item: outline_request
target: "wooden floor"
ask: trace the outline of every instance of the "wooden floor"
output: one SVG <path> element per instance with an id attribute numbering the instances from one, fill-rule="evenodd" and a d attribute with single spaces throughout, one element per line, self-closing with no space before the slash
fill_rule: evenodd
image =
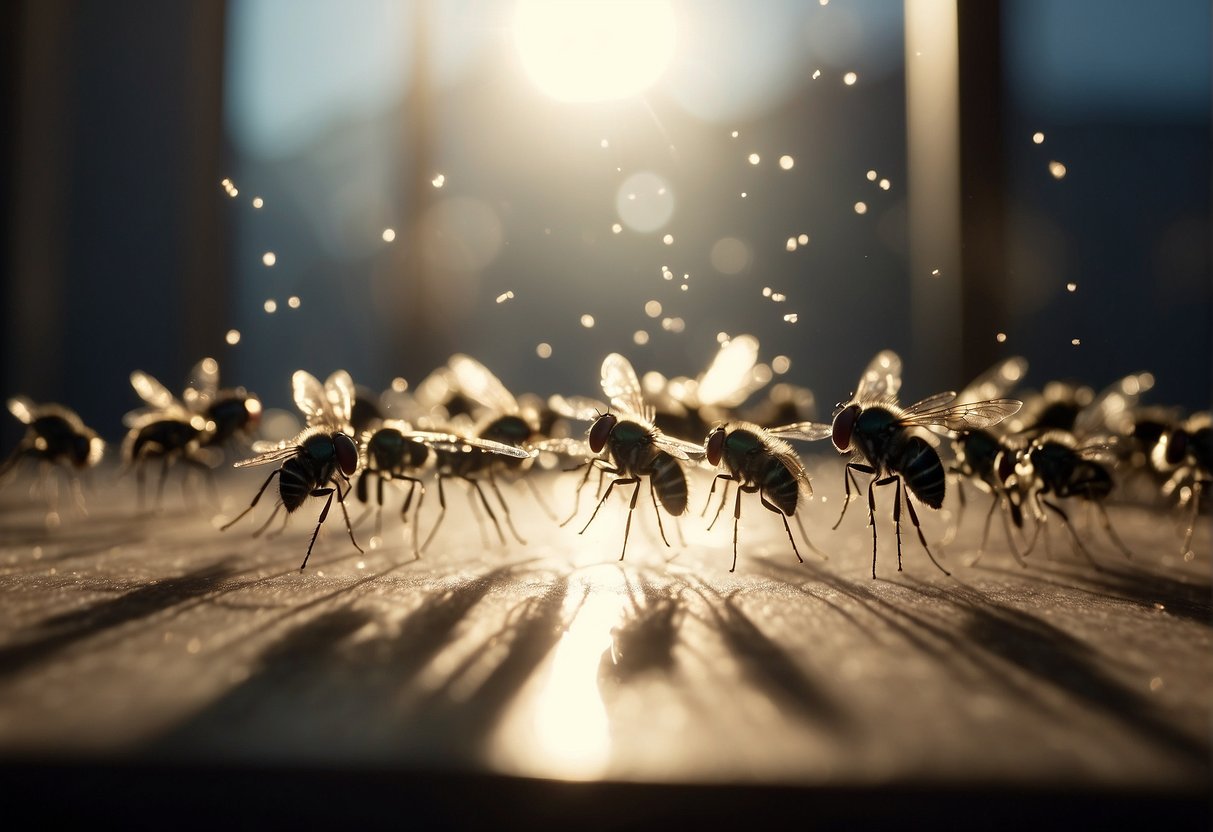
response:
<path id="1" fill-rule="evenodd" d="M 182 796 L 213 781 L 255 803 L 255 790 L 287 781 L 306 820 L 367 812 L 379 787 L 385 812 L 404 796 L 447 819 L 468 819 L 471 796 L 542 794 L 548 821 L 588 810 L 598 819 L 723 812 L 743 804 L 752 818 L 779 807 L 815 806 L 818 820 L 890 820 L 903 811 L 950 821 L 1000 802 L 1020 803 L 985 821 L 1074 812 L 1202 822 L 1208 815 L 1213 668 L 1210 608 L 1210 523 L 1202 518 L 1192 562 L 1181 559 L 1178 519 L 1158 507 L 1114 505 L 1110 516 L 1134 555 L 1126 560 L 1077 509 L 1079 531 L 1098 565 L 1075 553 L 1060 526 L 1018 566 L 996 521 L 988 552 L 970 566 L 980 537 L 984 497 L 973 502 L 954 542 L 942 546 L 951 515 L 920 509 L 926 535 L 951 577 L 933 567 L 910 527 L 903 528 L 904 571 L 898 572 L 889 494 L 878 494 L 879 578 L 870 578 L 872 538 L 860 500 L 835 532 L 842 476 L 832 459 L 811 464 L 818 495 L 805 513 L 806 529 L 827 560 L 800 544 L 806 563 L 798 563 L 779 518 L 746 494 L 739 531 L 739 567 L 732 575 L 732 500 L 712 532 L 700 516 L 707 481 L 696 481 L 690 516 L 664 526 L 673 548 L 662 545 L 648 494 L 641 493 L 624 563 L 620 563 L 627 499 L 616 495 L 581 536 L 593 505 L 588 488 L 575 520 L 562 529 L 521 484 L 503 488 L 517 532 L 530 542 L 501 544 L 458 487 L 447 485 L 447 516 L 418 561 L 395 492 L 375 549 L 373 516 L 355 528 L 366 554 L 354 550 L 335 503 L 305 572 L 298 569 L 321 504 L 312 500 L 272 540 L 252 537 L 273 500 L 226 532 L 217 528 L 248 504 L 265 471 L 230 472 L 219 481 L 220 504 L 189 507 L 173 481 L 157 511 L 140 511 L 130 483 L 96 471 L 84 518 L 65 503 L 59 524 L 48 529 L 45 506 L 9 484 L 0 501 L 0 771 L 16 797 L 37 795 L 64 813 L 118 810 L 131 780 Z M 539 484 L 546 501 L 563 519 L 572 509 L 576 476 L 551 474 Z M 420 516 L 423 536 L 437 517 L 437 493 L 431 486 Z"/>

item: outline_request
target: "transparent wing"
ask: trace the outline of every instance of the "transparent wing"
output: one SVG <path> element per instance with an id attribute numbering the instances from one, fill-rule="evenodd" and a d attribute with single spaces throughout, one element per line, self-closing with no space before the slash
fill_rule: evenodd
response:
<path id="1" fill-rule="evenodd" d="M 900 389 L 902 365 L 900 357 L 892 350 L 883 350 L 875 355 L 865 369 L 857 385 L 853 400 L 857 402 L 871 401 L 896 396 Z"/>
<path id="2" fill-rule="evenodd" d="M 355 385 L 349 373 L 344 370 L 337 370 L 328 377 L 324 387 L 329 417 L 335 426 L 344 427 L 349 423 L 355 398 Z"/>
<path id="3" fill-rule="evenodd" d="M 630 414 L 640 416 L 651 422 L 654 415 L 652 407 L 645 402 L 639 380 L 630 362 L 621 354 L 611 353 L 604 360 L 601 371 L 601 386 L 606 396 L 616 408 Z"/>
<path id="4" fill-rule="evenodd" d="M 163 410 L 171 408 L 177 401 L 173 393 L 154 377 L 137 369 L 130 374 L 130 382 L 137 395 L 146 403 L 153 408 Z"/>
<path id="5" fill-rule="evenodd" d="M 1087 436 L 1104 431 L 1119 433 L 1127 429 L 1127 425 L 1131 420 L 1131 412 L 1138 404 L 1142 394 L 1153 388 L 1155 379 L 1151 373 L 1142 372 L 1125 376 L 1099 392 L 1089 405 L 1083 408 L 1075 419 L 1074 432 L 1080 436 Z"/>
<path id="6" fill-rule="evenodd" d="M 592 421 L 599 415 L 608 411 L 607 405 L 597 400 L 580 396 L 564 396 L 556 394 L 550 397 L 547 403 L 552 410 L 563 417 L 580 421 Z"/>
<path id="7" fill-rule="evenodd" d="M 828 424 L 806 421 L 767 429 L 767 432 L 776 437 L 783 439 L 806 441 L 815 441 L 830 437 L 832 433 L 832 425 Z"/>
<path id="8" fill-rule="evenodd" d="M 292 394 L 295 404 L 304 415 L 308 425 L 318 424 L 326 420 L 327 414 L 327 401 L 324 387 L 316 377 L 304 370 L 297 370 L 292 376 Z"/>
<path id="9" fill-rule="evenodd" d="M 957 405 L 949 404 L 955 400 L 955 393 L 938 394 L 915 404 L 905 411 L 899 421 L 902 425 L 927 427 L 934 426 L 953 431 L 972 430 L 990 427 L 1019 411 L 1022 402 L 1011 399 L 997 399 Z"/>
<path id="10" fill-rule="evenodd" d="M 799 495 L 802 500 L 807 500 L 813 496 L 812 486 L 806 470 L 800 458 L 795 452 L 790 445 L 777 439 L 767 441 L 767 447 L 771 454 L 796 478 Z"/>
<path id="11" fill-rule="evenodd" d="M 15 396 L 7 399 L 7 406 L 10 412 L 20 421 L 25 424 L 30 424 L 35 420 L 36 416 L 37 405 L 33 401 L 26 397 L 22 396 Z"/>
<path id="12" fill-rule="evenodd" d="M 534 451 L 489 440 L 462 436 L 457 434 L 426 431 L 414 431 L 407 434 L 408 438 L 417 440 L 433 448 L 454 452 L 465 452 L 471 449 L 476 449 L 505 456 L 517 458 L 526 458 L 536 455 Z"/>
<path id="13" fill-rule="evenodd" d="M 205 357 L 196 364 L 191 370 L 183 396 L 186 405 L 195 412 L 203 410 L 213 399 L 219 388 L 219 366 L 217 361 L 210 357 Z"/>
<path id="14" fill-rule="evenodd" d="M 759 341 L 752 335 L 740 335 L 724 343 L 699 381 L 696 394 L 700 403 L 706 406 L 716 405 L 735 408 L 764 383 L 754 373 L 759 351 Z"/>
<path id="15" fill-rule="evenodd" d="M 1026 375 L 1028 364 L 1027 360 L 1020 356 L 1013 356 L 998 362 L 979 375 L 957 395 L 957 405 L 1003 397 L 1018 385 Z"/>
<path id="16" fill-rule="evenodd" d="M 517 399 L 494 374 L 478 361 L 464 354 L 453 355 L 448 363 L 459 389 L 470 398 L 481 405 L 500 414 L 513 414 L 518 410 Z"/>
<path id="17" fill-rule="evenodd" d="M 684 460 L 701 458 L 706 454 L 703 446 L 669 436 L 656 431 L 653 438 L 654 443 L 657 447 L 674 457 Z"/>
<path id="18" fill-rule="evenodd" d="M 253 451 L 260 451 L 257 455 L 244 459 L 235 462 L 233 467 L 240 468 L 271 463 L 285 460 L 299 453 L 299 448 L 293 439 L 287 442 L 275 443 L 258 442 L 253 444 Z"/>
<path id="19" fill-rule="evenodd" d="M 579 456 L 590 457 L 595 455 L 586 441 L 582 439 L 570 438 L 552 438 L 538 441 L 530 445 L 534 450 L 541 453 L 548 452 L 566 456 Z"/>

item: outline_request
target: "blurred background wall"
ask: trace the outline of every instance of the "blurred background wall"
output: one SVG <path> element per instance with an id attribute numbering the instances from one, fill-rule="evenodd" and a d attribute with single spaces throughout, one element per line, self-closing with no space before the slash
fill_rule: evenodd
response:
<path id="1" fill-rule="evenodd" d="M 668 64 L 644 92 L 611 101 L 560 101 L 535 73 L 514 2 L 254 0 L 180 4 L 127 0 L 112 3 L 14 2 L 2 9 L 7 122 L 0 144 L 4 161 L 3 392 L 68 403 L 110 440 L 121 437 L 121 415 L 136 404 L 126 376 L 141 367 L 177 389 L 202 355 L 218 357 L 225 381 L 255 389 L 270 406 L 289 407 L 289 372 L 301 367 L 320 375 L 346 366 L 358 381 L 380 390 L 398 376 L 414 382 L 456 350 L 477 355 L 515 391 L 597 393 L 597 369 L 606 351 L 621 350 L 641 369 L 693 375 L 708 363 L 721 333 L 758 335 L 764 360 L 788 358 L 784 379 L 813 388 L 825 419 L 875 351 L 893 347 L 906 359 L 906 399 L 957 386 L 997 357 L 1020 353 L 1030 360 L 1029 385 L 1064 376 L 1098 386 L 1143 368 L 1158 376 L 1151 400 L 1207 408 L 1211 381 L 1210 158 L 1210 4 L 1177 0 L 1163 10 L 1132 2 L 1019 0 L 961 5 L 958 23 L 960 250 L 934 274 L 913 254 L 907 88 L 921 54 L 907 53 L 907 22 L 915 7 L 879 0 L 670 2 L 668 40 L 646 40 L 660 25 L 639 22 L 607 59 L 633 67 L 669 46 Z M 5 416 L 2 447 L 14 444 L 21 426 Z"/>

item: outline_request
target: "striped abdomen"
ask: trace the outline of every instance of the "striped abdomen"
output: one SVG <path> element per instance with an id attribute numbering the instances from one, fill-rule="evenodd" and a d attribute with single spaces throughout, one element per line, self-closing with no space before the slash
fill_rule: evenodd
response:
<path id="1" fill-rule="evenodd" d="M 798 481 L 791 471 L 776 458 L 772 457 L 767 460 L 759 480 L 762 492 L 783 514 L 789 516 L 793 515 L 797 507 L 799 491 Z"/>
<path id="2" fill-rule="evenodd" d="M 650 463 L 648 473 L 659 500 L 668 513 L 674 516 L 678 516 L 684 513 L 687 507 L 688 495 L 686 476 L 681 464 L 672 456 L 662 451 L 657 451 Z"/>
<path id="3" fill-rule="evenodd" d="M 310 494 L 317 484 L 308 466 L 299 457 L 293 457 L 286 460 L 281 467 L 279 477 L 279 492 L 284 506 L 288 512 L 292 512 L 300 506 Z"/>
<path id="4" fill-rule="evenodd" d="M 919 437 L 914 436 L 909 438 L 900 451 L 893 467 L 903 478 L 908 489 L 923 503 L 935 509 L 940 509 L 945 495 L 946 479 L 944 468 L 938 454 L 929 444 Z"/>

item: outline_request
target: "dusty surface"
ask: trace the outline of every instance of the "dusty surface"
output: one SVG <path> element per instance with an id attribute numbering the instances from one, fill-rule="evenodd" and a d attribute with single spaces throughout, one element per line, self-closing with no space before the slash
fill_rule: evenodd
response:
<path id="1" fill-rule="evenodd" d="M 97 471 L 86 518 L 64 508 L 60 526 L 47 529 L 44 507 L 10 484 L 0 512 L 0 752 L 7 763 L 29 760 L 394 769 L 648 783 L 778 783 L 813 789 L 923 785 L 1124 789 L 1191 797 L 1210 788 L 1211 643 L 1209 522 L 1198 528 L 1194 562 L 1181 559 L 1176 518 L 1155 507 L 1113 505 L 1111 518 L 1135 556 L 1128 561 L 1074 512 L 1101 569 L 1074 554 L 1060 528 L 1052 529 L 1052 560 L 1039 545 L 1022 569 L 1011 557 L 997 524 L 982 560 L 967 567 L 980 536 L 982 510 L 971 508 L 954 543 L 935 547 L 952 578 L 931 566 L 910 528 L 903 529 L 905 571 L 898 573 L 888 494 L 878 494 L 879 579 L 870 578 L 871 537 L 859 502 L 835 532 L 841 477 L 829 459 L 812 463 L 818 495 L 805 514 L 809 535 L 830 557 L 797 564 L 780 521 L 748 495 L 743 505 L 738 570 L 731 575 L 731 511 L 708 533 L 700 516 L 707 481 L 697 481 L 682 545 L 667 518 L 672 550 L 662 546 L 643 491 L 623 564 L 618 563 L 627 500 L 617 495 L 582 536 L 592 503 L 587 491 L 576 520 L 561 529 L 520 484 L 504 489 L 524 545 L 488 546 L 460 487 L 448 487 L 445 522 L 420 561 L 394 513 L 387 512 L 381 544 L 361 555 L 351 545 L 335 503 L 306 571 L 297 569 L 321 504 L 310 500 L 272 541 L 252 537 L 273 502 L 224 533 L 216 527 L 246 505 L 266 472 L 233 472 L 220 480 L 221 505 L 188 507 L 172 483 L 159 511 L 140 511 L 129 485 Z M 547 475 L 540 487 L 561 517 L 571 510 L 575 475 Z M 949 517 L 920 508 L 928 541 L 939 542 Z M 437 513 L 432 488 L 420 516 L 424 535 Z M 355 532 L 366 547 L 375 523 L 366 517 Z"/>

